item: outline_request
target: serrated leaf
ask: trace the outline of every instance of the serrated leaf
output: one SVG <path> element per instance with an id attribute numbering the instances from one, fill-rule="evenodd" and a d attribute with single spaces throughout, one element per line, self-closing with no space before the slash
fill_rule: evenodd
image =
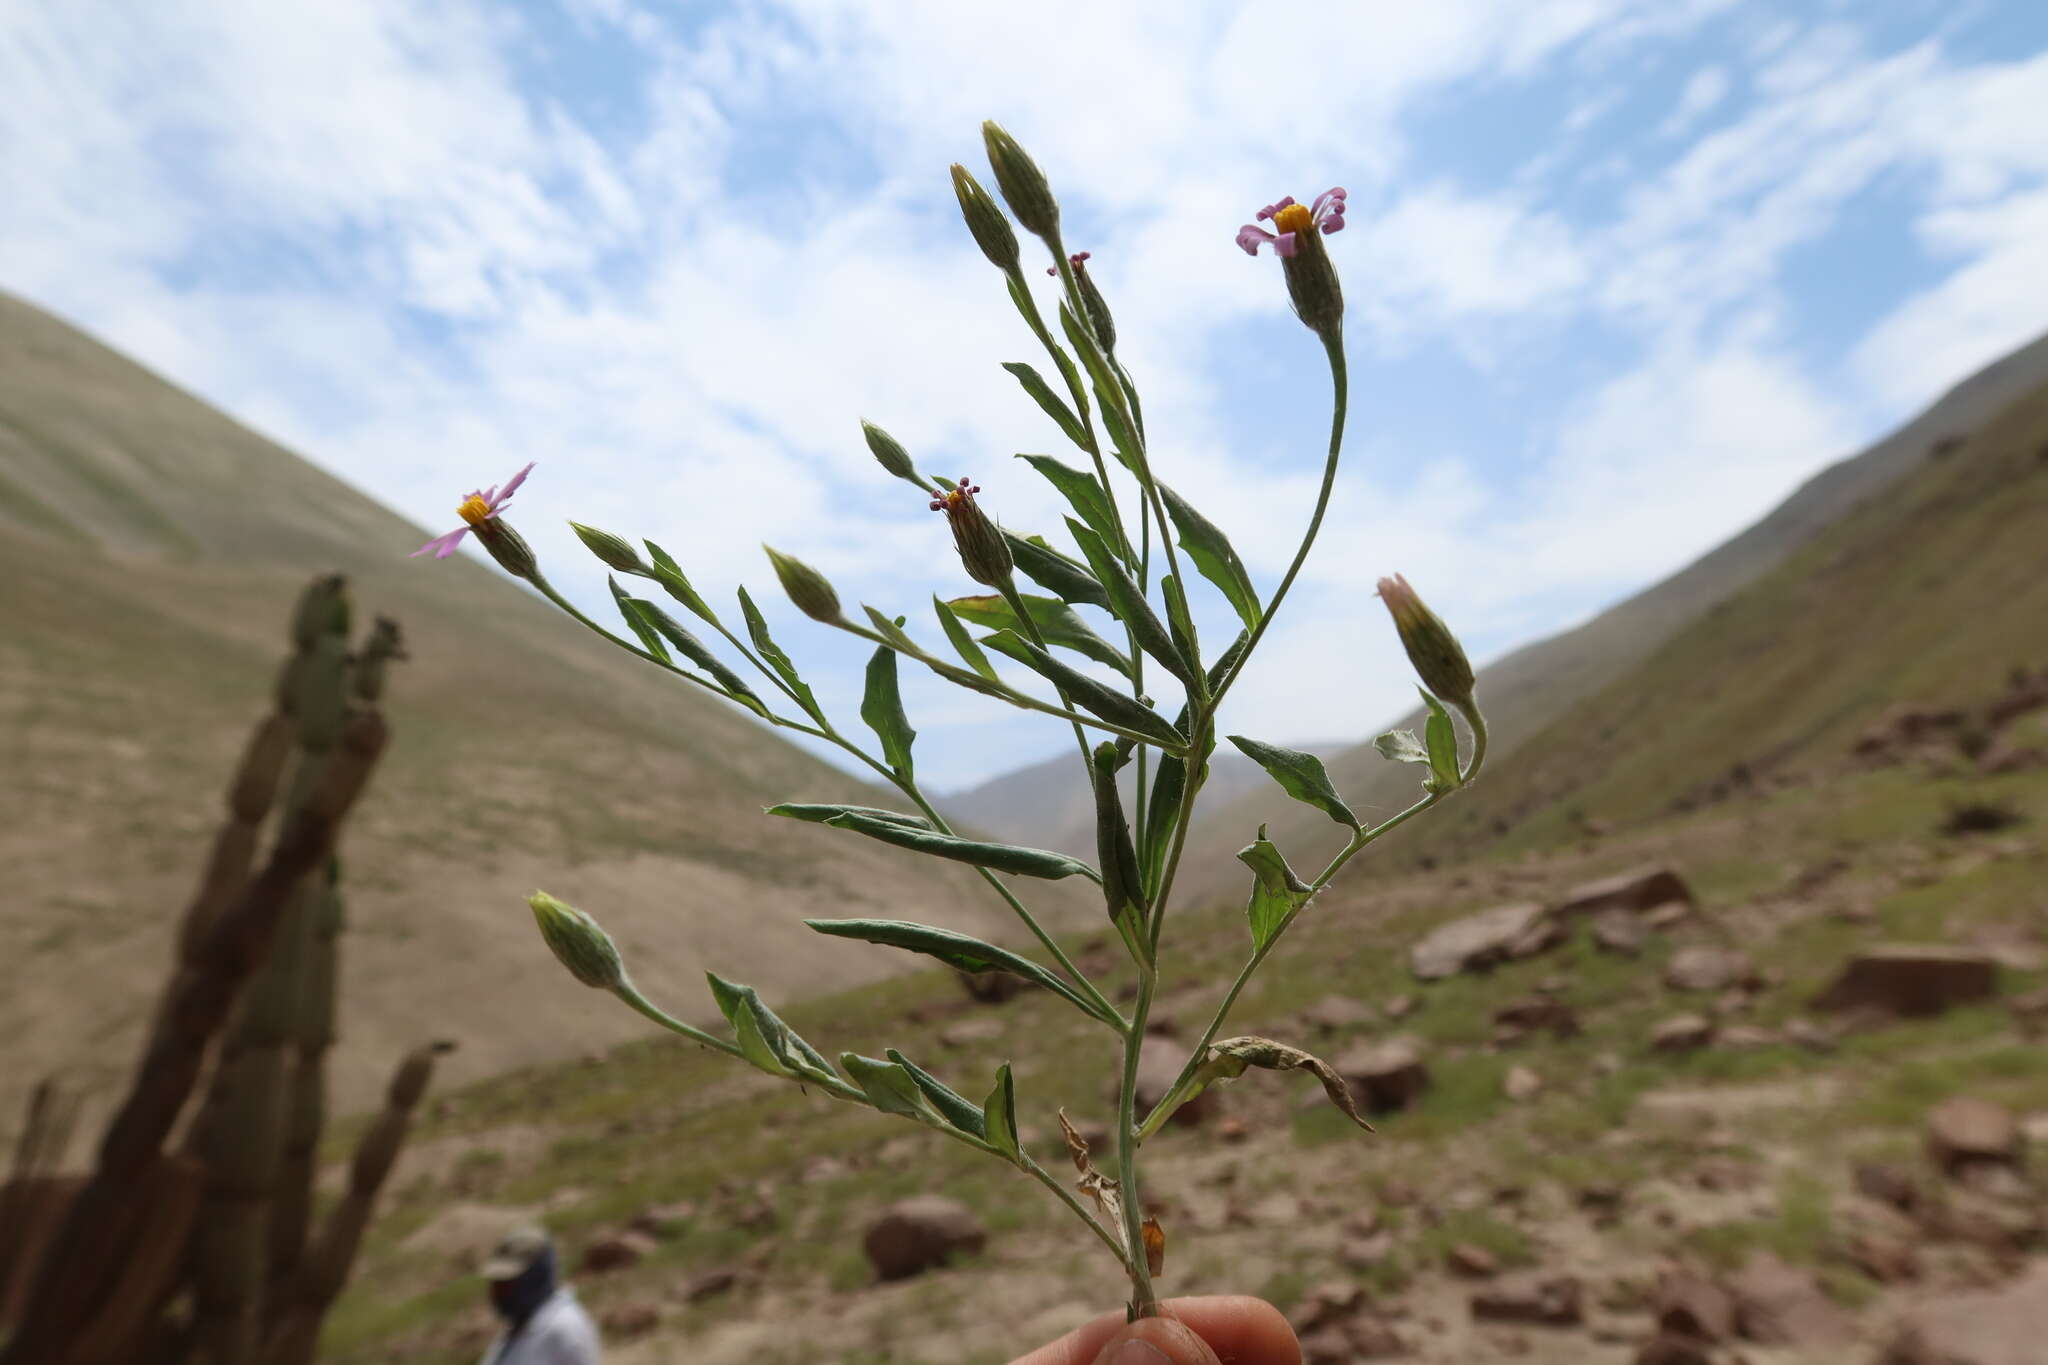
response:
<path id="1" fill-rule="evenodd" d="M 891 1047 L 886 1054 L 890 1060 L 905 1070 L 933 1109 L 952 1127 L 976 1137 L 984 1137 L 984 1123 L 982 1110 L 912 1062 L 899 1051 Z"/>
<path id="2" fill-rule="evenodd" d="M 871 1058 L 852 1052 L 842 1052 L 839 1060 L 843 1070 L 862 1090 L 876 1109 L 882 1112 L 923 1119 L 938 1119 L 937 1115 L 908 1071 L 900 1065 Z"/>
<path id="3" fill-rule="evenodd" d="M 671 656 L 650 620 L 642 613 L 640 601 L 626 593 L 614 579 L 608 576 L 607 583 L 622 617 L 647 652 L 665 663 L 672 662 Z"/>
<path id="4" fill-rule="evenodd" d="M 1356 830 L 1361 823 L 1333 787 L 1322 761 L 1312 755 L 1232 734 L 1229 741 L 1259 765 L 1290 797 L 1320 809 L 1336 822 Z"/>
<path id="5" fill-rule="evenodd" d="M 1049 455 L 1019 454 L 1017 458 L 1027 461 L 1056 488 L 1084 522 L 1099 533 L 1106 542 L 1113 544 L 1118 540 L 1117 523 L 1109 493 L 1094 473 L 1069 466 Z"/>
<path id="6" fill-rule="evenodd" d="M 1434 793 L 1455 790 L 1461 783 L 1457 737 L 1454 725 L 1448 713 L 1436 697 L 1418 688 L 1429 711 L 1425 729 L 1425 747 L 1431 774 L 1426 787 Z"/>
<path id="7" fill-rule="evenodd" d="M 662 547 L 648 539 L 645 544 L 654 563 L 656 579 L 670 595 L 706 622 L 716 627 L 719 623 L 715 614 L 696 592 L 675 561 Z"/>
<path id="8" fill-rule="evenodd" d="M 1003 872 L 1052 880 L 1078 874 L 1099 882 L 1095 869 L 1068 855 L 1049 850 L 969 840 L 888 820 L 876 818 L 850 810 L 822 821 L 829 827 L 848 830 L 909 850 Z"/>
<path id="9" fill-rule="evenodd" d="M 1089 528 L 1069 517 L 1065 523 L 1088 561 L 1093 577 L 1102 584 L 1111 599 L 1111 612 L 1131 630 L 1139 646 L 1162 663 L 1175 676 L 1192 688 L 1196 664 L 1185 656 L 1138 587 L 1120 565 L 1106 543 Z"/>
<path id="10" fill-rule="evenodd" d="M 998 675 L 982 649 L 974 640 L 958 616 L 946 602 L 934 595 L 933 606 L 945 633 L 960 657 L 980 675 L 991 682 L 999 681 Z"/>
<path id="11" fill-rule="evenodd" d="M 782 803 L 765 809 L 767 814 L 824 824 L 841 815 L 853 814 L 879 821 L 893 823 L 916 829 L 929 830 L 933 828 L 929 820 L 922 816 L 896 812 L 870 807 L 832 803 Z"/>
<path id="12" fill-rule="evenodd" d="M 1165 484 L 1159 484 L 1159 491 L 1179 534 L 1179 543 L 1200 573 L 1220 591 L 1249 629 L 1257 628 L 1262 611 L 1255 589 L 1241 561 L 1224 533 Z"/>
<path id="13" fill-rule="evenodd" d="M 782 680 L 796 696 L 800 705 L 812 718 L 823 719 L 822 713 L 810 688 L 802 680 L 788 657 L 773 640 L 768 631 L 765 620 L 744 586 L 739 586 L 737 593 L 749 635 L 762 659 Z"/>
<path id="14" fill-rule="evenodd" d="M 744 704 L 765 717 L 769 715 L 767 706 L 741 677 L 714 654 L 688 630 L 653 603 L 638 598 L 632 599 L 638 606 L 644 618 L 681 654 L 711 675 L 714 680 Z"/>
<path id="15" fill-rule="evenodd" d="M 1266 826 L 1262 825 L 1255 841 L 1235 855 L 1253 872 L 1255 880 L 1247 905 L 1247 915 L 1255 950 L 1261 952 L 1267 948 L 1291 915 L 1313 895 L 1312 889 L 1295 874 L 1282 853 L 1268 838 Z"/>
<path id="16" fill-rule="evenodd" d="M 1117 670 L 1127 678 L 1133 675 L 1132 661 L 1093 631 L 1062 600 L 1019 593 L 1019 599 L 1048 646 L 1067 648 Z M 1006 629 L 1025 633 L 1010 603 L 999 593 L 958 597 L 947 603 L 958 616 L 977 625 L 998 631 Z"/>
<path id="17" fill-rule="evenodd" d="M 999 1068 L 995 1083 L 982 1108 L 983 1135 L 990 1144 L 1013 1161 L 1022 1164 L 1023 1158 L 1016 1116 L 1014 1085 L 1010 1065 L 1006 1060 Z"/>
<path id="18" fill-rule="evenodd" d="M 877 649 L 867 665 L 861 716 L 881 742 L 884 756 L 890 767 L 904 778 L 912 774 L 912 747 L 916 734 L 905 716 L 898 686 L 896 656 L 894 650 L 884 647 Z"/>
<path id="19" fill-rule="evenodd" d="M 1022 362 L 1005 362 L 1002 367 L 1016 378 L 1025 390 L 1048 416 L 1052 418 L 1071 442 L 1084 450 L 1089 446 L 1083 425 L 1068 404 L 1056 394 L 1032 366 Z"/>
<path id="20" fill-rule="evenodd" d="M 1042 537 L 1022 537 L 1005 530 L 1004 536 L 1011 550 L 1017 568 L 1038 585 L 1052 592 L 1068 603 L 1092 605 L 1108 609 L 1109 597 L 1102 587 L 1087 571 L 1085 567 L 1049 546 Z"/>
<path id="21" fill-rule="evenodd" d="M 1180 1099 L 1183 1104 L 1211 1085 L 1239 1077 L 1248 1067 L 1269 1070 L 1307 1070 L 1318 1079 L 1331 1101 L 1364 1131 L 1376 1131 L 1361 1114 L 1343 1078 L 1329 1064 L 1303 1050 L 1262 1037 L 1244 1036 L 1221 1040 L 1210 1045 Z"/>
<path id="22" fill-rule="evenodd" d="M 1186 738 L 1154 710 L 1135 699 L 1118 692 L 1067 665 L 1017 633 L 1005 631 L 985 642 L 1023 663 L 1065 691 L 1075 704 L 1108 722 L 1139 733 L 1160 744 L 1178 748 L 1186 746 Z"/>
<path id="23" fill-rule="evenodd" d="M 807 926 L 818 932 L 923 953 L 967 972 L 998 970 L 1017 975 L 1059 995 L 1094 1017 L 1103 1017 L 1064 980 L 1027 958 L 955 931 L 908 921 L 872 919 L 806 920 Z"/>
<path id="24" fill-rule="evenodd" d="M 1429 757 L 1426 748 L 1412 731 L 1403 729 L 1382 733 L 1373 740 L 1374 747 L 1383 757 L 1392 761 L 1428 765 Z"/>

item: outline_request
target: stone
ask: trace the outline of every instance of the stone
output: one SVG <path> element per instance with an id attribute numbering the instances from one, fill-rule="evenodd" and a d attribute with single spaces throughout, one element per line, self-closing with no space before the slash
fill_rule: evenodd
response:
<path id="1" fill-rule="evenodd" d="M 1362 1105 L 1374 1112 L 1388 1112 L 1408 1107 L 1430 1087 L 1431 1079 L 1418 1042 L 1408 1038 L 1397 1038 L 1355 1050 L 1339 1058 L 1334 1066 Z"/>
<path id="2" fill-rule="evenodd" d="M 1528 1271 L 1505 1276 L 1470 1295 L 1469 1309 L 1474 1320 L 1553 1326 L 1577 1326 L 1584 1321 L 1583 1287 L 1577 1276 Z"/>
<path id="3" fill-rule="evenodd" d="M 1446 1267 L 1454 1273 L 1471 1278 L 1490 1277 L 1499 1271 L 1498 1259 L 1483 1248 L 1467 1243 L 1457 1243 L 1447 1248 L 1444 1254 Z"/>
<path id="4" fill-rule="evenodd" d="M 1578 914 L 1591 914 L 1610 909 L 1642 911 L 1673 901 L 1693 905 L 1695 897 L 1681 875 L 1668 868 L 1643 867 L 1585 884 L 1572 890 L 1555 909 L 1560 918 Z"/>
<path id="5" fill-rule="evenodd" d="M 1650 1039 L 1650 1046 L 1653 1051 L 1672 1053 L 1693 1051 L 1707 1046 L 1714 1037 L 1714 1024 L 1703 1016 L 1696 1014 L 1683 1014 L 1665 1019 L 1653 1028 Z"/>
<path id="6" fill-rule="evenodd" d="M 1638 956 L 1646 945 L 1649 935 L 1649 928 L 1638 914 L 1628 909 L 1616 907 L 1597 912 L 1592 919 L 1590 929 L 1592 941 L 1604 951 L 1630 957 Z"/>
<path id="7" fill-rule="evenodd" d="M 1382 1004 L 1381 1011 L 1389 1021 L 1398 1021 L 1414 1011 L 1418 1003 L 1413 996 L 1404 994 L 1392 997 Z"/>
<path id="8" fill-rule="evenodd" d="M 1366 1270 L 1386 1262 L 1395 1250 L 1394 1239 L 1390 1233 L 1382 1231 L 1367 1235 L 1349 1237 L 1338 1245 L 1338 1258 L 1347 1268 L 1357 1271 Z"/>
<path id="9" fill-rule="evenodd" d="M 1646 927 L 1653 930 L 1666 930 L 1686 919 L 1691 914 L 1693 907 L 1688 901 L 1674 900 L 1653 907 L 1641 913 L 1641 919 Z"/>
<path id="10" fill-rule="evenodd" d="M 1666 985 L 1675 990 L 1703 992 L 1724 990 L 1753 983 L 1757 978 L 1756 965 L 1749 955 L 1736 949 L 1710 945 L 1690 945 L 1678 949 L 1667 962 L 1663 978 Z"/>
<path id="11" fill-rule="evenodd" d="M 2024 1034 L 2030 1037 L 2037 1037 L 2048 1030 L 2048 985 L 2011 997 L 2007 1003 L 2016 1023 Z"/>
<path id="12" fill-rule="evenodd" d="M 1223 1141 L 1229 1143 L 1239 1143 L 1248 1139 L 1251 1134 L 1250 1126 L 1242 1119 L 1234 1116 L 1227 1116 L 1220 1120 L 1217 1129 L 1217 1136 Z"/>
<path id="13" fill-rule="evenodd" d="M 1880 1283 L 1891 1284 L 1914 1281 L 1920 1278 L 1920 1263 L 1913 1244 L 1901 1237 L 1875 1229 L 1863 1228 L 1849 1233 L 1842 1241 L 1842 1255 Z"/>
<path id="14" fill-rule="evenodd" d="M 1729 1280 L 1727 1286 L 1736 1301 L 1740 1335 L 1759 1344 L 1810 1347 L 1841 1345 L 1854 1338 L 1853 1324 L 1844 1310 L 1825 1295 L 1810 1274 L 1767 1254 L 1756 1256 Z"/>
<path id="15" fill-rule="evenodd" d="M 1301 1337 L 1299 1343 L 1303 1365 L 1346 1365 L 1355 1357 L 1349 1333 L 1341 1328 L 1333 1326 Z"/>
<path id="16" fill-rule="evenodd" d="M 956 970 L 956 974 L 968 996 L 975 1002 L 987 1004 L 1003 1003 L 1022 993 L 1030 983 L 1023 978 L 1012 973 L 994 970 L 975 972 Z"/>
<path id="17" fill-rule="evenodd" d="M 600 1274 L 633 1266 L 657 1249 L 657 1241 L 645 1232 L 629 1230 L 599 1237 L 586 1247 L 581 1263 L 584 1273 Z"/>
<path id="18" fill-rule="evenodd" d="M 864 1235 L 862 1247 L 882 1280 L 902 1279 L 941 1266 L 953 1256 L 981 1251 L 987 1243 L 986 1228 L 967 1206 L 939 1195 L 918 1195 L 891 1204 L 871 1222 Z"/>
<path id="19" fill-rule="evenodd" d="M 1877 945 L 1853 955 L 1844 965 L 1836 979 L 1812 1002 L 1815 1008 L 1831 1011 L 1866 1010 L 1908 1018 L 1940 1014 L 1951 1007 L 1993 997 L 1997 988 L 1997 964 L 1991 953 L 1938 945 Z"/>
<path id="20" fill-rule="evenodd" d="M 1904 1317 L 1875 1365 L 2038 1365 L 2043 1355 L 2043 1342 L 2048 1339 L 2048 1265 L 2037 1264 L 2029 1272 L 2002 1286 L 1974 1292 L 1953 1293 L 1917 1304 Z"/>
<path id="21" fill-rule="evenodd" d="M 1711 1343 L 1726 1342 L 1735 1335 L 1737 1326 L 1737 1306 L 1734 1298 L 1724 1287 L 1705 1276 L 1689 1270 L 1681 1270 L 1661 1276 L 1656 1290 L 1656 1318 L 1658 1329 L 1665 1334 Z"/>
<path id="22" fill-rule="evenodd" d="M 1336 1280 L 1319 1284 L 1306 1291 L 1286 1316 L 1297 1333 L 1306 1334 L 1327 1326 L 1350 1319 L 1367 1305 L 1367 1296 L 1364 1286 L 1353 1281 Z"/>
<path id="23" fill-rule="evenodd" d="M 1539 1030 L 1546 1030 L 1561 1039 L 1578 1036 L 1582 1030 L 1576 1011 L 1562 1001 L 1542 996 L 1536 996 L 1513 1002 L 1496 1010 L 1492 1016 L 1495 1026 L 1522 1034 Z"/>
<path id="24" fill-rule="evenodd" d="M 1531 1100 L 1543 1089 L 1544 1083 L 1540 1075 L 1530 1068 L 1520 1065 L 1510 1067 L 1504 1075 L 1502 1085 L 1503 1092 L 1508 1099 L 1519 1102 Z"/>
<path id="25" fill-rule="evenodd" d="M 1929 1156 L 1947 1175 L 1956 1176 L 1967 1166 L 1978 1163 L 1992 1163 L 2010 1166 L 2019 1160 L 2021 1148 L 2018 1124 L 2014 1114 L 2003 1106 L 1974 1096 L 1958 1095 L 1945 1100 L 1928 1113 L 1925 1125 L 1925 1140 Z"/>
<path id="26" fill-rule="evenodd" d="M 1814 1053 L 1828 1053 L 1834 1051 L 1837 1045 L 1837 1039 L 1833 1029 L 1803 1016 L 1798 1016 L 1787 1021 L 1783 1029 L 1784 1040 Z"/>
<path id="27" fill-rule="evenodd" d="M 1661 1334 L 1642 1343 L 1632 1358 L 1632 1365 L 1714 1365 L 1714 1361 L 1705 1346 L 1695 1339 L 1665 1334 Z"/>
<path id="28" fill-rule="evenodd" d="M 704 1301 L 730 1291 L 737 1284 L 740 1277 L 736 1269 L 729 1267 L 719 1267 L 698 1272 L 685 1279 L 678 1287 L 678 1296 L 687 1302 L 695 1303 Z"/>
<path id="29" fill-rule="evenodd" d="M 1142 1115 L 1164 1098 L 1190 1058 L 1189 1049 L 1169 1039 L 1149 1035 L 1141 1050 L 1135 1088 L 1137 1108 Z M 1218 1114 L 1220 1106 L 1220 1088 L 1211 1086 L 1174 1111 L 1168 1123 L 1192 1127 Z M 1112 1080 L 1109 1093 L 1112 1103 L 1116 1097 L 1116 1082 Z"/>
<path id="30" fill-rule="evenodd" d="M 657 1305 L 638 1301 L 629 1301 L 608 1306 L 600 1316 L 599 1323 L 606 1338 L 612 1340 L 624 1340 L 644 1335 L 654 1330 L 659 1323 L 661 1311 Z"/>
<path id="31" fill-rule="evenodd" d="M 678 1201 L 648 1207 L 635 1215 L 629 1224 L 629 1229 L 658 1240 L 666 1240 L 682 1235 L 698 1217 L 698 1206 L 692 1201 Z"/>
<path id="32" fill-rule="evenodd" d="M 1333 994 L 1324 997 L 1304 1009 L 1302 1015 L 1303 1023 L 1316 1032 L 1331 1033 L 1362 1027 L 1376 1021 L 1377 1015 L 1368 1005 L 1352 997 Z"/>
<path id="33" fill-rule="evenodd" d="M 1536 902 L 1500 906 L 1457 918 L 1439 926 L 1410 949 L 1410 966 L 1415 976 L 1423 980 L 1441 979 L 1461 972 L 1483 970 L 1517 955 L 1528 956 L 1532 945 L 1556 929 L 1546 909 Z"/>

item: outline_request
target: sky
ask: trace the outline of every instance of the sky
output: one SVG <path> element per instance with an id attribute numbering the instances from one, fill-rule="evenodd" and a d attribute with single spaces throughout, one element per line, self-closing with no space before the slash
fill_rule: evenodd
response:
<path id="1" fill-rule="evenodd" d="M 1263 592 L 1282 574 L 1313 504 L 1330 413 L 1321 346 L 1290 314 L 1277 262 L 1232 242 L 1262 204 L 1345 186 L 1351 211 L 1329 248 L 1344 282 L 1352 399 L 1345 458 L 1324 537 L 1225 713 L 1223 729 L 1278 742 L 1363 738 L 1413 704 L 1412 680 L 1371 585 L 1402 571 L 1483 661 L 1576 622 L 1694 559 L 1971 371 L 2048 327 L 2048 6 L 2033 0 L 1442 0 L 1344 5 L 831 3 L 826 0 L 442 0 L 0 1 L 0 285 L 67 317 L 435 532 L 467 491 L 537 463 L 508 514 L 566 592 L 608 615 L 603 572 L 567 532 L 568 518 L 663 543 L 714 602 L 745 581 L 841 726 L 856 736 L 866 646 L 795 615 L 777 592 L 760 545 L 771 542 L 937 643 L 929 598 L 974 592 L 925 498 L 877 468 L 859 436 L 862 417 L 892 430 L 927 472 L 972 477 L 1005 526 L 1058 536 L 1062 504 L 1017 452 L 1082 461 L 999 365 L 1044 359 L 957 216 L 947 164 L 986 173 L 980 121 L 999 120 L 1038 158 L 1118 322 L 1118 353 L 1143 394 L 1154 468 L 1230 535 Z M 1059 752 L 1070 732 L 910 669 L 903 679 L 923 780 L 944 791 Z M 1207 642 L 1229 639 L 1229 609 L 1204 585 L 1195 606 Z"/>

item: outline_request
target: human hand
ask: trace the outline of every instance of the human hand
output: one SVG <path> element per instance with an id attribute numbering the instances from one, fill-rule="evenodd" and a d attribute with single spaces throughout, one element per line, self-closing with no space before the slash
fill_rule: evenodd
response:
<path id="1" fill-rule="evenodd" d="M 1011 1365 L 1301 1365 L 1301 1351 L 1294 1332 L 1277 1309 L 1262 1300 L 1244 1296 L 1215 1296 L 1169 1300 L 1160 1305 L 1168 1316 L 1126 1324 L 1122 1313 L 1108 1313 L 1054 1342 L 1017 1359 Z"/>

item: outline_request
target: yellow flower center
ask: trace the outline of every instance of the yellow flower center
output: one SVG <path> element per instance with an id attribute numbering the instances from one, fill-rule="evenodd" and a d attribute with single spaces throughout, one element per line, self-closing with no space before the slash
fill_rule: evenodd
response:
<path id="1" fill-rule="evenodd" d="M 459 506 L 458 513 L 471 527 L 480 527 L 490 514 L 490 507 L 480 495 L 472 495 Z"/>
<path id="2" fill-rule="evenodd" d="M 1293 204 L 1282 209 L 1274 215 L 1273 223 L 1280 233 L 1297 233 L 1309 230 L 1314 225 L 1310 209 L 1300 204 Z"/>

